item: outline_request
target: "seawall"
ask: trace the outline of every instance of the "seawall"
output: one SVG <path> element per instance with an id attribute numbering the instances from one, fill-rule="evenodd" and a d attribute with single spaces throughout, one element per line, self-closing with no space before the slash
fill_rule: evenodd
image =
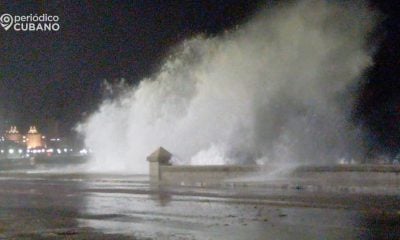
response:
<path id="1" fill-rule="evenodd" d="M 311 179 L 322 182 L 320 184 L 330 184 L 343 186 L 348 184 L 363 185 L 375 185 L 400 186 L 400 166 L 396 165 L 343 165 L 321 166 L 300 166 L 290 169 L 281 169 L 281 166 L 273 165 L 265 165 L 261 166 L 253 165 L 231 165 L 209 166 L 175 166 L 170 163 L 171 155 L 168 151 L 160 147 L 146 159 L 149 161 L 150 178 L 150 182 L 160 185 L 202 186 L 207 186 L 231 184 L 239 185 L 254 184 L 268 184 L 268 178 L 263 177 L 253 181 L 251 176 L 263 176 L 276 175 L 301 179 Z M 242 184 L 243 180 L 247 183 Z"/>

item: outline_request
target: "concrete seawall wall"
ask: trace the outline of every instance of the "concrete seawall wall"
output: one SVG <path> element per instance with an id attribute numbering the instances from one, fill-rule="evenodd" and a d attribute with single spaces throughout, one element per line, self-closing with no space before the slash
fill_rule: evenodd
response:
<path id="1" fill-rule="evenodd" d="M 150 181 L 157 184 L 166 185 L 203 186 L 218 185 L 229 179 L 236 179 L 247 176 L 262 175 L 266 176 L 269 173 L 280 169 L 280 166 L 272 165 L 263 166 L 251 165 L 234 165 L 212 166 L 173 166 L 169 161 L 172 155 L 167 151 L 161 147 L 148 157 L 150 173 Z M 400 166 L 386 165 L 335 165 L 331 166 L 299 166 L 290 170 L 285 173 L 287 177 L 304 178 L 320 180 L 322 182 L 336 184 L 345 184 L 349 182 L 361 184 L 379 184 L 383 182 L 389 185 L 400 186 Z"/>
<path id="2" fill-rule="evenodd" d="M 161 166 L 160 171 L 161 175 L 160 180 L 163 184 L 173 184 L 197 186 L 213 185 L 221 183 L 223 180 L 228 179 L 235 178 L 250 174 L 260 170 L 257 166 L 239 166 L 233 165 L 235 166 Z"/>
<path id="3" fill-rule="evenodd" d="M 245 165 L 201 166 L 171 166 L 170 159 L 172 154 L 163 148 L 161 147 L 147 157 L 149 164 L 150 181 L 162 185 L 177 185 L 198 186 L 215 185 L 221 183 L 223 180 L 228 179 L 235 178 L 251 174 L 261 170 L 260 166 L 252 165 Z"/>

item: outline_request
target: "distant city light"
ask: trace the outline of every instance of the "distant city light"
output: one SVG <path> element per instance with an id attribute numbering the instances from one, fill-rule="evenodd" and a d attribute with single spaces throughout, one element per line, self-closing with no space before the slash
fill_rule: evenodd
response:
<path id="1" fill-rule="evenodd" d="M 37 130 L 35 126 L 30 126 L 27 134 L 21 134 L 18 130 L 16 126 L 11 126 L 10 130 L 6 131 L 6 136 L 0 136 L 0 143 L 3 141 L 12 141 L 18 145 L 2 146 L 4 148 L 0 150 L 1 154 L 8 154 L 16 156 L 6 156 L 2 155 L 1 159 L 5 157 L 11 158 L 15 158 L 19 157 L 23 158 L 28 157 L 33 157 L 39 155 L 46 155 L 50 157 L 55 153 L 61 155 L 65 154 L 66 155 L 74 152 L 74 149 L 67 145 L 60 146 L 64 139 L 57 137 L 51 137 L 43 135 Z M 86 150 L 82 151 L 83 154 L 87 154 L 91 151 Z M 52 141 L 54 145 L 48 144 Z"/>
<path id="2" fill-rule="evenodd" d="M 82 149 L 81 151 L 80 149 L 80 154 L 85 155 L 87 155 L 88 151 L 86 149 Z"/>

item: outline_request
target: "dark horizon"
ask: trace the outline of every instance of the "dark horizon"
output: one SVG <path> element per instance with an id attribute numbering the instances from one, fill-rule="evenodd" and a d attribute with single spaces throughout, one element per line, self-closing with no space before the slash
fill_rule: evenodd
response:
<path id="1" fill-rule="evenodd" d="M 168 1 L 122 1 L 117 4 L 107 3 L 94 4 L 74 3 L 65 1 L 18 3 L 10 1 L 0 3 L 0 14 L 6 13 L 15 14 L 45 13 L 59 16 L 61 28 L 59 32 L 28 32 L 0 31 L 1 44 L 0 73 L 0 127 L 3 131 L 11 125 L 17 125 L 22 133 L 31 125 L 37 125 L 39 130 L 48 131 L 48 126 L 58 123 L 61 135 L 71 135 L 71 129 L 80 121 L 96 109 L 104 96 L 104 89 L 101 84 L 106 80 L 114 84 L 124 77 L 129 85 L 137 84 L 142 78 L 151 76 L 159 67 L 171 48 L 185 39 L 198 34 L 215 35 L 244 22 L 262 7 L 272 5 L 277 1 L 238 1 L 226 1 L 216 4 L 211 1 L 193 2 Z M 370 7 L 383 13 L 384 18 L 373 37 L 377 43 L 374 59 L 374 66 L 367 70 L 364 76 L 354 117 L 355 121 L 361 123 L 367 131 L 366 140 L 372 153 L 396 153 L 400 147 L 400 94 L 400 10 L 397 1 L 377 1 L 370 1 Z"/>

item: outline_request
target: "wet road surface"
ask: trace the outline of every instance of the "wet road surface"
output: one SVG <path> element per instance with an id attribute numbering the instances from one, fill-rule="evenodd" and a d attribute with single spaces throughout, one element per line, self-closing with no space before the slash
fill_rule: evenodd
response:
<path id="1" fill-rule="evenodd" d="M 400 196 L 396 188 L 390 188 L 383 192 L 371 192 L 366 188 L 357 190 L 345 188 L 313 188 L 312 180 L 290 180 L 289 184 L 277 181 L 276 185 L 257 185 L 245 187 L 229 186 L 211 188 L 187 187 L 162 188 L 150 185 L 146 176 L 130 175 L 91 174 L 27 172 L 8 172 L 0 172 L 0 239 L 400 239 Z"/>

